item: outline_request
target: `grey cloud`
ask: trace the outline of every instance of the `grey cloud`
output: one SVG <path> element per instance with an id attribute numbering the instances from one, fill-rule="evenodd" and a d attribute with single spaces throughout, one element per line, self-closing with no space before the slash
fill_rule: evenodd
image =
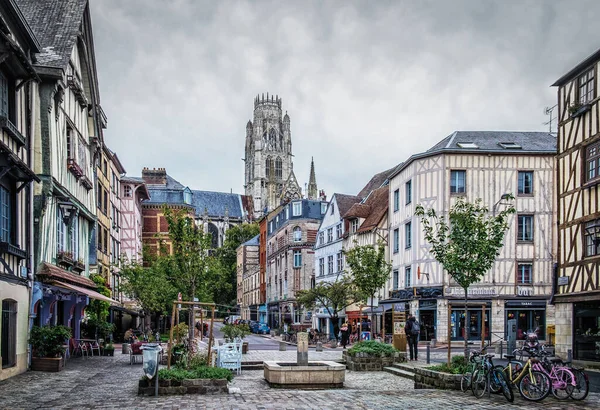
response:
<path id="1" fill-rule="evenodd" d="M 150 0 L 92 0 L 92 14 L 102 102 L 110 122 L 105 134 L 110 148 L 118 152 L 130 175 L 139 175 L 142 166 L 165 166 L 173 176 L 196 189 L 242 192 L 245 124 L 252 117 L 253 97 L 261 92 L 280 95 L 291 118 L 296 174 L 302 184 L 308 180 L 310 158 L 314 155 L 318 184 L 328 192 L 356 193 L 371 175 L 406 159 L 411 154 L 424 151 L 454 130 L 545 130 L 543 108 L 555 104 L 556 94 L 549 84 L 597 48 L 595 28 L 600 5 L 597 1 L 397 1 L 359 2 L 339 1 L 317 2 Z"/>

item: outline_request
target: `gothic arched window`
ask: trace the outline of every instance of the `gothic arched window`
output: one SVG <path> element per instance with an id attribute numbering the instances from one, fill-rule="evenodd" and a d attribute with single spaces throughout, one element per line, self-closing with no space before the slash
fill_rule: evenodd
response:
<path id="1" fill-rule="evenodd" d="M 273 172 L 273 161 L 271 157 L 267 157 L 265 165 L 265 174 L 266 178 L 269 178 L 271 175 L 272 170 Z"/>
<path id="2" fill-rule="evenodd" d="M 277 157 L 275 163 L 275 177 L 278 178 L 282 178 L 282 162 L 281 158 Z"/>
<path id="3" fill-rule="evenodd" d="M 273 148 L 275 146 L 277 142 L 277 134 L 274 128 L 271 128 L 269 131 L 269 142 Z"/>
<path id="4" fill-rule="evenodd" d="M 279 147 L 282 151 L 284 149 L 283 136 L 284 135 L 280 134 L 279 139 Z"/>
<path id="5" fill-rule="evenodd" d="M 211 248 L 214 249 L 218 248 L 219 242 L 219 231 L 217 227 L 217 226 L 212 223 L 208 223 L 208 232 L 211 236 Z"/>

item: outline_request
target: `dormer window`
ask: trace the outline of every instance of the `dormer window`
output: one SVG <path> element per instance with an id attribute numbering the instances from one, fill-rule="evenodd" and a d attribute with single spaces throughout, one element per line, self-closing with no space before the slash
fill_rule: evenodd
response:
<path id="1" fill-rule="evenodd" d="M 479 147 L 478 145 L 472 142 L 460 142 L 456 144 L 459 148 L 472 149 L 478 149 Z"/>
<path id="2" fill-rule="evenodd" d="M 522 146 L 516 143 L 512 142 L 500 142 L 498 145 L 505 149 L 522 149 Z"/>

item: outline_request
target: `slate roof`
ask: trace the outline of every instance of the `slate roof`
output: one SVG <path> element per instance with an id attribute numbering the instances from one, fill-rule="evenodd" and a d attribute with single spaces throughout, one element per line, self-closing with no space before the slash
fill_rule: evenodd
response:
<path id="1" fill-rule="evenodd" d="M 242 246 L 259 246 L 259 235 L 260 237 L 259 233 L 258 235 L 243 243 Z"/>
<path id="2" fill-rule="evenodd" d="M 144 178 L 136 177 L 124 176 L 120 178 L 122 182 L 133 183 L 139 184 L 143 184 L 146 182 L 142 179 Z"/>
<path id="3" fill-rule="evenodd" d="M 395 170 L 396 166 L 381 172 L 373 176 L 370 180 L 362 189 L 357 196 L 363 199 L 367 197 L 371 191 L 380 187 L 388 178 L 391 173 Z"/>
<path id="4" fill-rule="evenodd" d="M 64 69 L 68 64 L 73 47 L 76 41 L 83 18 L 85 8 L 88 0 L 15 0 L 41 45 L 41 51 L 36 56 L 36 65 Z"/>
<path id="5" fill-rule="evenodd" d="M 556 152 L 557 148 L 557 140 L 556 135 L 545 132 L 524 132 L 502 131 L 456 131 L 448 136 L 428 150 L 427 153 L 440 152 L 447 150 L 481 151 L 518 152 Z M 519 149 L 507 149 L 500 146 L 500 143 L 515 143 L 522 147 Z M 458 143 L 475 143 L 479 148 L 461 148 Z"/>
<path id="6" fill-rule="evenodd" d="M 191 204 L 185 204 L 184 199 L 184 194 L 185 186 L 167 174 L 166 179 L 166 184 L 145 184 L 150 195 L 150 199 L 144 203 L 149 204 L 164 204 L 190 206 L 194 208 L 196 216 L 202 216 L 206 209 L 209 217 L 224 217 L 226 209 L 230 218 L 242 219 L 244 216 L 244 210 L 248 211 L 249 200 L 244 196 L 239 194 L 207 191 L 195 190 L 190 190 L 192 196 L 192 200 Z M 134 180 L 140 180 L 143 182 L 142 178 L 133 177 Z"/>
<path id="7" fill-rule="evenodd" d="M 339 214 L 342 216 L 356 203 L 361 202 L 362 198 L 358 196 L 350 195 L 335 193 L 334 196 L 336 200 Z"/>
<path id="8" fill-rule="evenodd" d="M 359 233 L 371 231 L 373 229 L 380 223 L 383 217 L 387 214 L 389 201 L 389 194 L 388 187 L 384 186 L 373 191 L 363 206 L 367 206 L 369 210 L 369 214 L 363 222 L 357 232 Z"/>
<path id="9" fill-rule="evenodd" d="M 421 153 L 412 155 L 407 161 L 398 165 L 395 169 L 388 177 L 391 178 L 399 173 L 417 159 L 445 153 L 454 153 L 479 154 L 484 153 L 510 155 L 529 154 L 543 154 L 552 155 L 557 152 L 557 139 L 556 134 L 544 132 L 493 131 L 455 131 L 428 150 Z M 512 143 L 516 144 L 521 148 L 504 148 L 499 143 Z M 467 148 L 457 145 L 469 143 L 475 144 L 477 148 Z"/>
<path id="10" fill-rule="evenodd" d="M 242 218 L 243 215 L 241 199 L 239 194 L 226 193 L 206 191 L 202 191 L 192 190 L 193 197 L 192 202 L 197 215 L 203 215 L 206 207 L 209 217 L 221 216 L 225 215 L 225 211 L 228 210 L 229 217 L 236 218 Z"/>

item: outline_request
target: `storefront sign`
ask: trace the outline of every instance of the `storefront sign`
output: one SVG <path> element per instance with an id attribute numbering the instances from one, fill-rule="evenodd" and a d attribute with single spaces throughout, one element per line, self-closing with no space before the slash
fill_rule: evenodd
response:
<path id="1" fill-rule="evenodd" d="M 516 291 L 517 296 L 533 296 L 534 294 L 534 288 L 530 286 L 528 287 L 518 286 L 517 289 L 517 293 Z"/>
<path id="2" fill-rule="evenodd" d="M 426 309 L 433 309 L 437 308 L 437 301 L 435 300 L 431 300 L 425 301 L 421 300 L 419 304 L 419 306 L 421 310 Z"/>
<path id="3" fill-rule="evenodd" d="M 546 301 L 544 300 L 507 300 L 505 306 L 508 307 L 545 307 L 546 305 Z"/>
<path id="4" fill-rule="evenodd" d="M 493 296 L 497 295 L 496 288 L 492 287 L 472 287 L 468 289 L 467 295 L 472 296 Z M 464 289 L 460 287 L 447 287 L 445 290 L 445 296 L 464 296 Z"/>
<path id="5" fill-rule="evenodd" d="M 562 286 L 570 284 L 569 283 L 569 276 L 560 276 L 562 277 L 558 277 L 558 286 Z"/>

